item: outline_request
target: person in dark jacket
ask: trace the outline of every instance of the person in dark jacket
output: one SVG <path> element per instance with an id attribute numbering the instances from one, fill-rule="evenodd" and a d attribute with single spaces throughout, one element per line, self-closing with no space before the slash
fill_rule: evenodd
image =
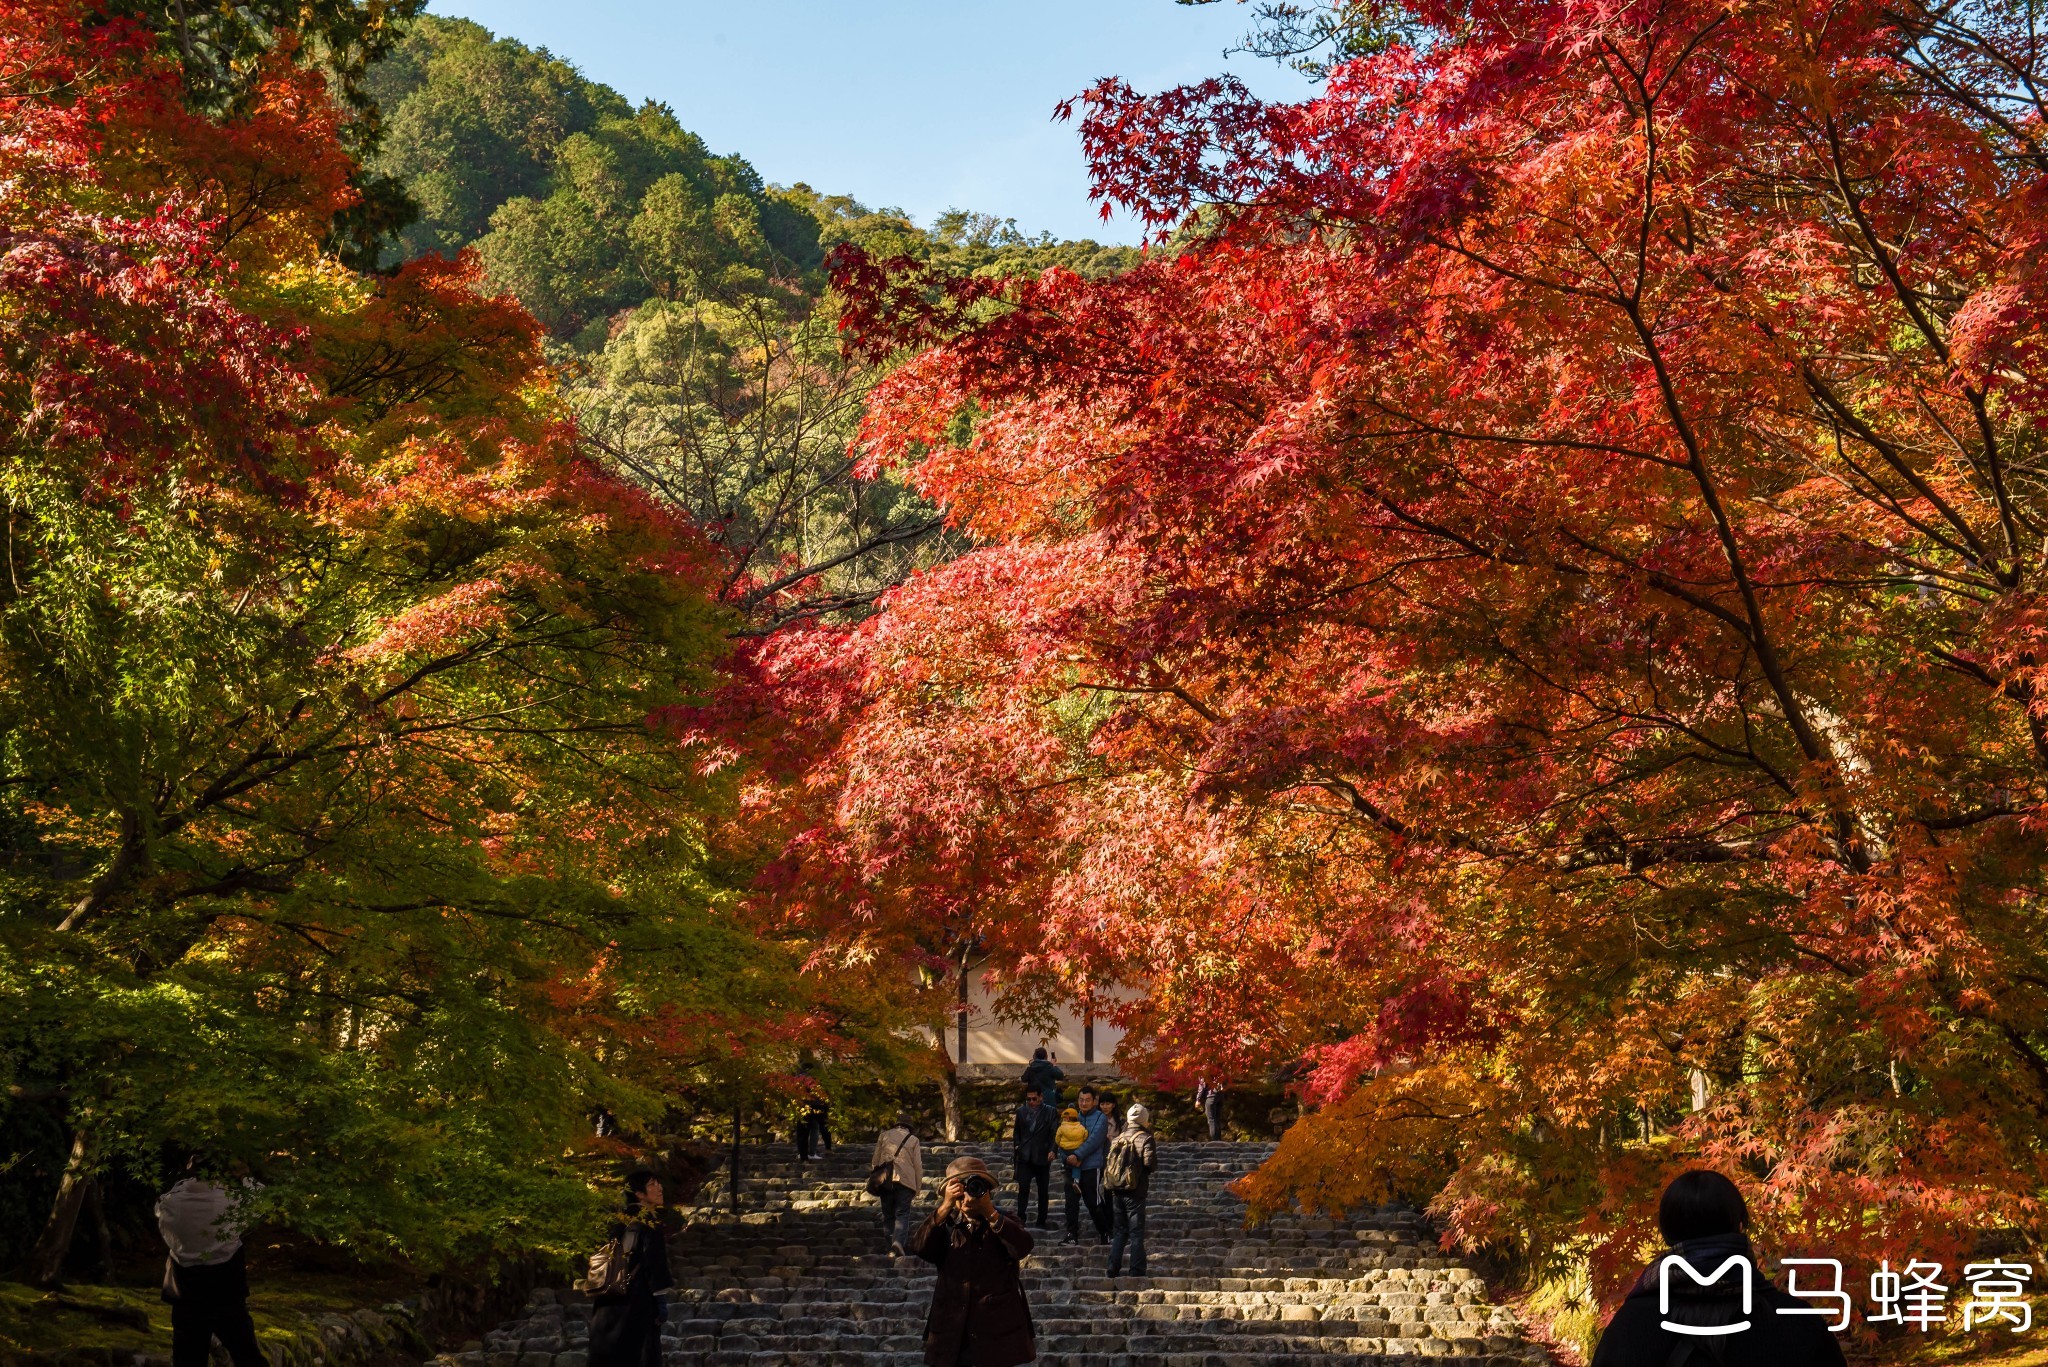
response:
<path id="1" fill-rule="evenodd" d="M 1136 1103 L 1129 1108 L 1126 1127 L 1111 1144 L 1105 1166 L 1104 1188 L 1113 1212 L 1113 1229 L 1108 1258 L 1108 1277 L 1120 1277 L 1126 1248 L 1130 1250 L 1132 1275 L 1143 1277 L 1146 1269 L 1145 1230 L 1149 1183 L 1157 1164 L 1157 1146 L 1151 1130 L 1149 1109 Z"/>
<path id="2" fill-rule="evenodd" d="M 1694 1169 L 1675 1178 L 1659 1202 L 1659 1228 L 1671 1250 L 1644 1271 L 1605 1330 L 1592 1360 L 1592 1367 L 1843 1367 L 1844 1357 L 1825 1316 L 1810 1313 L 1820 1307 L 1786 1293 L 1765 1279 L 1746 1232 L 1750 1217 L 1738 1187 L 1722 1174 Z M 1712 1335 L 1686 1334 L 1663 1327 L 1666 1322 L 1688 1328 L 1722 1328 L 1746 1322 L 1747 1328 Z M 1751 1288 L 1750 1308 L 1743 1312 L 1744 1277 Z M 1665 1272 L 1663 1265 L 1674 1258 L 1692 1269 L 1676 1266 Z M 1743 1261 L 1715 1278 L 1732 1257 Z M 1662 1286 L 1668 1283 L 1669 1305 L 1665 1309 Z"/>
<path id="3" fill-rule="evenodd" d="M 802 1067 L 794 1077 L 799 1091 L 799 1111 L 794 1130 L 794 1140 L 800 1161 L 812 1161 L 833 1148 L 830 1132 L 830 1101 L 808 1069 Z"/>
<path id="4" fill-rule="evenodd" d="M 1017 1367 L 1036 1358 L 1034 1326 L 1019 1274 L 1020 1262 L 1032 1252 L 1035 1242 L 1021 1221 L 998 1209 L 994 1201 L 995 1179 L 981 1159 L 962 1156 L 947 1167 L 940 1207 L 911 1234 L 910 1252 L 937 1268 L 937 1278 L 924 1331 L 926 1367 Z"/>
<path id="5" fill-rule="evenodd" d="M 1062 1097 L 1059 1084 L 1065 1079 L 1065 1073 L 1049 1056 L 1045 1046 L 1039 1046 L 1034 1050 L 1032 1062 L 1027 1065 L 1022 1077 L 1023 1085 L 1027 1087 L 1036 1086 L 1040 1088 L 1045 1103 L 1056 1113 L 1061 1109 Z"/>
<path id="6" fill-rule="evenodd" d="M 660 1330 L 666 1311 L 657 1294 L 673 1286 L 664 1232 L 659 1218 L 665 1198 L 661 1183 L 654 1173 L 639 1169 L 628 1176 L 624 1216 L 612 1225 L 608 1238 L 620 1240 L 630 1273 L 624 1294 L 592 1297 L 587 1367 L 661 1367 Z"/>
<path id="7" fill-rule="evenodd" d="M 1050 1171 L 1055 1149 L 1054 1137 L 1059 1120 L 1053 1109 L 1045 1104 L 1039 1087 L 1027 1088 L 1024 1103 L 1017 1109 L 1013 1131 L 1013 1158 L 1017 1187 L 1017 1219 L 1025 1221 L 1030 1189 L 1035 1182 L 1038 1194 L 1036 1228 L 1046 1229 L 1048 1212 Z"/>

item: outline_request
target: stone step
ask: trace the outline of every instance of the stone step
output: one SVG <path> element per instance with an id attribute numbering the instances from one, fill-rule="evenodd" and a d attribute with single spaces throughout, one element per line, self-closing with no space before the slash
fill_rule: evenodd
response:
<path id="1" fill-rule="evenodd" d="M 1080 1243 L 1064 1244 L 1064 1191 L 1052 1192 L 1051 1223 L 1023 1268 L 1043 1363 L 1050 1367 L 1262 1367 L 1305 1362 L 1336 1367 L 1411 1361 L 1493 1367 L 1543 1360 L 1520 1336 L 1511 1312 L 1488 1303 L 1482 1282 L 1439 1252 L 1421 1214 L 1401 1207 L 1362 1212 L 1348 1221 L 1288 1215 L 1249 1231 L 1229 1185 L 1271 1154 L 1271 1145 L 1166 1145 L 1148 1202 L 1148 1276 L 1111 1279 L 1088 1220 Z M 935 1276 L 928 1264 L 883 1252 L 876 1203 L 863 1191 L 870 1146 L 849 1145 L 807 1164 L 785 1151 L 747 1149 L 741 1153 L 741 1213 L 735 1216 L 715 1175 L 669 1244 L 676 1281 L 665 1328 L 666 1367 L 922 1367 L 921 1331 Z M 541 1291 L 523 1316 L 486 1336 L 481 1347 L 436 1360 L 466 1367 L 582 1367 L 589 1306 L 573 1293 Z M 938 1175 L 953 1156 L 971 1152 L 1007 1177 L 1006 1145 L 934 1145 L 926 1147 L 926 1187 L 913 1219 L 930 1211 Z"/>
<path id="2" fill-rule="evenodd" d="M 1442 1367 L 1525 1367 L 1529 1360 L 1518 1348 L 1474 1345 L 1465 1348 L 1369 1341 L 1340 1353 L 1306 1353 L 1284 1346 L 1227 1352 L 1137 1351 L 1094 1348 L 1042 1350 L 1036 1361 L 1040 1367 L 1292 1367 L 1306 1356 L 1320 1363 L 1378 1367 L 1424 1358 Z M 921 1347 L 853 1350 L 718 1349 L 701 1351 L 682 1348 L 664 1349 L 664 1367 L 924 1367 Z M 555 1353 L 526 1353 L 501 1361 L 503 1354 L 487 1355 L 483 1367 L 585 1367 L 585 1355 L 576 1349 Z"/>

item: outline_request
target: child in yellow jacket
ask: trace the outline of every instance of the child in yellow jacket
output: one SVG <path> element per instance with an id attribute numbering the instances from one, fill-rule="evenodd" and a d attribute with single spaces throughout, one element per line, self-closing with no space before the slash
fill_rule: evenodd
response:
<path id="1" fill-rule="evenodd" d="M 1088 1131 L 1080 1121 L 1078 1110 L 1069 1106 L 1062 1111 L 1062 1123 L 1055 1133 L 1055 1143 L 1064 1155 L 1070 1155 L 1076 1151 L 1088 1140 Z"/>

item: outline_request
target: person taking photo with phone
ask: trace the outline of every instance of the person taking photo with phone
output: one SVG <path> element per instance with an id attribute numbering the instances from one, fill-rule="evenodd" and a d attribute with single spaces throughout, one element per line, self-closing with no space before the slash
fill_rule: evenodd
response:
<path id="1" fill-rule="evenodd" d="M 926 1367 L 1016 1367 L 1036 1359 L 1034 1325 L 1020 1279 L 1020 1264 L 1033 1250 L 1034 1240 L 1023 1224 L 995 1204 L 996 1179 L 980 1158 L 960 1157 L 947 1167 L 939 1207 L 911 1234 L 909 1252 L 935 1266 L 937 1278 L 924 1332 Z"/>

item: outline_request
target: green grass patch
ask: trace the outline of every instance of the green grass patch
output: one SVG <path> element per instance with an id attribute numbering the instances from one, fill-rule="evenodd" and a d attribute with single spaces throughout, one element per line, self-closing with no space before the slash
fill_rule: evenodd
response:
<path id="1" fill-rule="evenodd" d="M 161 1300 L 157 1286 L 70 1285 L 56 1294 L 15 1282 L 0 1282 L 0 1352 L 100 1347 L 170 1354 L 170 1307 Z M 250 1308 L 263 1344 L 280 1346 L 315 1333 L 319 1316 L 381 1306 L 406 1294 L 404 1284 L 382 1284 L 372 1277 L 296 1273 L 276 1278 L 252 1276 Z"/>

